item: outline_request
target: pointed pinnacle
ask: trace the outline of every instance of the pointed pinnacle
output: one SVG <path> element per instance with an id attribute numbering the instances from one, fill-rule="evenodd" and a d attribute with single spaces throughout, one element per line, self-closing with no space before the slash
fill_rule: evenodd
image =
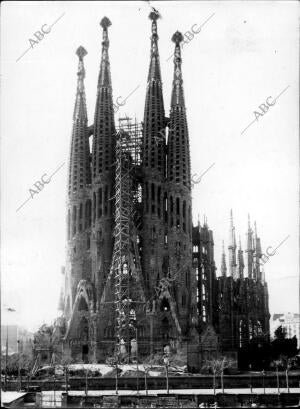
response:
<path id="1" fill-rule="evenodd" d="M 176 44 L 180 44 L 183 40 L 184 38 L 182 34 L 183 33 L 181 33 L 178 31 L 176 31 L 173 35 L 171 40 Z"/>
<path id="2" fill-rule="evenodd" d="M 87 52 L 83 46 L 80 46 L 76 51 L 76 53 L 80 60 L 83 60 L 83 57 L 88 54 L 87 53 Z"/>
<path id="3" fill-rule="evenodd" d="M 160 17 L 161 19 L 161 16 L 159 12 L 155 9 L 153 7 L 153 11 L 151 13 L 150 11 L 149 18 L 149 19 L 155 21 L 159 19 Z"/>
<path id="4" fill-rule="evenodd" d="M 108 28 L 108 27 L 112 25 L 111 20 L 110 22 L 109 18 L 105 17 L 103 17 L 100 23 L 100 25 L 104 30 Z"/>

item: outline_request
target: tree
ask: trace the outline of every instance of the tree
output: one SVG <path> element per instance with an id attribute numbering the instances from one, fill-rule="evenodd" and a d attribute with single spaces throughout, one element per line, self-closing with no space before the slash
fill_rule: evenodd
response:
<path id="1" fill-rule="evenodd" d="M 266 337 L 262 335 L 251 339 L 249 343 L 240 348 L 239 353 L 239 367 L 246 370 L 251 364 L 252 369 L 261 371 L 262 370 L 268 369 L 272 358 L 271 349 L 271 345 L 269 341 Z"/>
<path id="2" fill-rule="evenodd" d="M 220 374 L 221 380 L 221 385 L 223 393 L 224 393 L 224 384 L 223 380 L 224 370 L 227 368 L 233 367 L 234 365 L 234 361 L 225 357 L 219 357 L 211 360 L 207 360 L 203 368 L 203 369 L 207 369 L 212 372 L 213 376 L 213 385 L 214 393 L 215 395 L 216 383 L 216 376 Z"/>
<path id="3" fill-rule="evenodd" d="M 274 340 L 271 342 L 271 353 L 273 360 L 277 359 L 281 356 L 286 356 L 287 358 L 291 358 L 297 355 L 298 350 L 297 347 L 297 339 L 295 335 L 293 338 L 287 338 L 287 334 L 285 328 L 281 326 L 279 326 L 276 330 L 274 334 L 275 336 Z"/>
<path id="4" fill-rule="evenodd" d="M 280 340 L 282 340 L 286 339 L 287 335 L 286 327 L 285 329 L 281 324 L 274 332 L 275 339 Z"/>

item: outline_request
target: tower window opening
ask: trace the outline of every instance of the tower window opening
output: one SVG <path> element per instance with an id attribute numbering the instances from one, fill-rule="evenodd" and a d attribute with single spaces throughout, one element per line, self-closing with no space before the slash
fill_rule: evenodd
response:
<path id="1" fill-rule="evenodd" d="M 105 188 L 104 199 L 104 214 L 107 215 L 108 209 L 108 187 L 106 184 Z"/>
<path id="2" fill-rule="evenodd" d="M 151 200 L 154 201 L 155 199 L 155 188 L 153 182 L 151 185 Z"/>
<path id="3" fill-rule="evenodd" d="M 67 237 L 69 241 L 70 238 L 70 221 L 71 223 L 70 216 L 70 210 L 68 210 L 67 226 Z"/>
<path id="4" fill-rule="evenodd" d="M 98 191 L 98 217 L 99 219 L 102 215 L 102 189 L 101 187 Z"/>
<path id="5" fill-rule="evenodd" d="M 96 195 L 94 191 L 93 196 L 93 223 L 95 222 L 96 214 Z"/>
<path id="6" fill-rule="evenodd" d="M 72 231 L 73 237 L 76 233 L 76 206 L 73 206 L 73 227 Z"/>
<path id="7" fill-rule="evenodd" d="M 79 213 L 79 232 L 83 231 L 82 230 L 82 224 L 83 208 L 82 203 L 80 204 Z"/>
<path id="8" fill-rule="evenodd" d="M 161 303 L 161 311 L 170 311 L 170 308 L 169 301 L 164 297 Z"/>
<path id="9" fill-rule="evenodd" d="M 180 202 L 179 198 L 176 198 L 176 214 L 179 215 L 180 213 Z"/>

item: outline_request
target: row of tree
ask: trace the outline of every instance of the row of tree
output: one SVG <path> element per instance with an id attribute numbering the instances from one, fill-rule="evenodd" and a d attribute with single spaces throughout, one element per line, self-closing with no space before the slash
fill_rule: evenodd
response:
<path id="1" fill-rule="evenodd" d="M 297 339 L 295 336 L 292 338 L 287 338 L 286 330 L 281 325 L 274 333 L 275 337 L 271 342 L 264 337 L 263 336 L 252 339 L 249 344 L 239 350 L 239 365 L 240 369 L 264 370 L 272 369 L 278 366 L 280 370 L 285 370 L 288 362 L 290 366 L 294 366 L 298 365 L 297 360 L 298 349 L 297 348 Z"/>

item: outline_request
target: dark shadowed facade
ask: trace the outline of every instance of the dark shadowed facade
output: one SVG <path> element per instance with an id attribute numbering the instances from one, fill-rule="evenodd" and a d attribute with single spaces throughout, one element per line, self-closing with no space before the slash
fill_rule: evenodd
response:
<path id="1" fill-rule="evenodd" d="M 245 267 L 241 247 L 236 250 L 235 231 L 231 216 L 228 275 L 224 253 L 220 277 L 216 276 L 213 234 L 206 223 L 192 227 L 191 168 L 188 129 L 182 75 L 181 44 L 184 38 L 178 31 L 171 37 L 175 45 L 171 104 L 168 118 L 165 113 L 158 47 L 157 13 L 153 11 L 150 15 L 151 25 L 151 51 L 143 122 L 139 124 L 125 117 L 115 125 L 112 81 L 110 71 L 108 28 L 111 24 L 108 18 L 102 18 L 103 41 L 94 120 L 93 126 L 88 126 L 84 85 L 85 70 L 83 61 L 86 51 L 82 46 L 77 51 L 79 60 L 77 89 L 70 151 L 67 214 L 67 256 L 63 302 L 63 314 L 67 324 L 63 342 L 65 352 L 84 362 L 101 362 L 116 352 L 127 357 L 136 354 L 136 344 L 140 358 L 160 351 L 167 345 L 174 350 L 186 351 L 189 367 L 197 369 L 204 361 L 222 353 L 235 351 L 253 336 L 269 333 L 268 291 L 260 266 L 261 251 L 260 240 L 248 226 Z M 88 138 L 92 138 L 92 153 Z"/>

